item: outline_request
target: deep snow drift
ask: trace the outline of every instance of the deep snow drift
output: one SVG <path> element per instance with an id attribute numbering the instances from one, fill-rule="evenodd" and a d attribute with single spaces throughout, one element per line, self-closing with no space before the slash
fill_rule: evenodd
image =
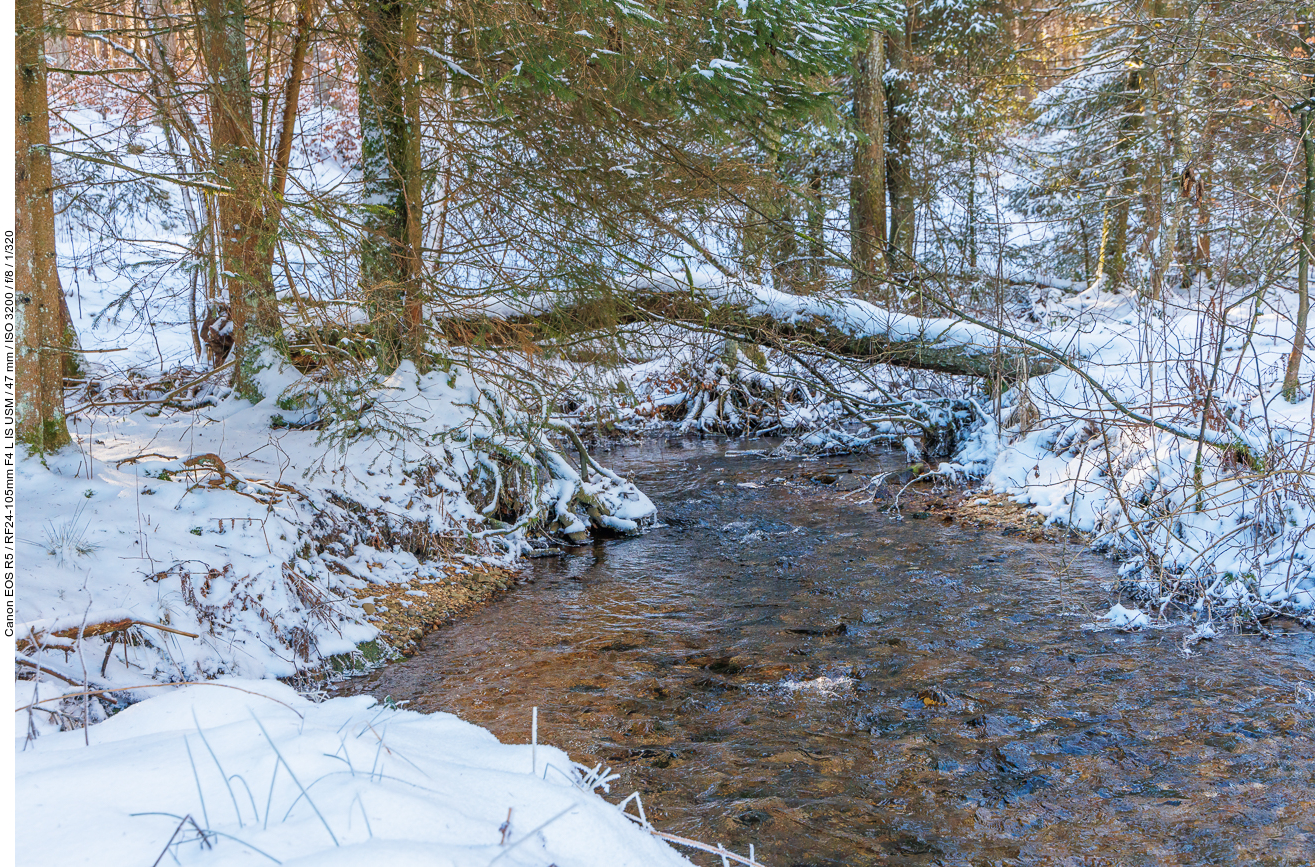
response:
<path id="1" fill-rule="evenodd" d="M 426 715 L 377 705 L 367 697 L 337 698 L 315 705 L 278 682 L 225 679 L 216 683 L 180 688 L 133 706 L 87 731 L 63 732 L 42 737 L 17 754 L 18 863 L 136 867 L 156 863 L 243 865 L 268 863 L 322 867 L 402 867 L 478 867 L 557 864 L 561 867 L 673 867 L 689 863 L 593 790 L 606 786 L 602 770 L 576 767 L 562 751 L 541 745 L 502 745 L 488 732 L 445 713 Z"/>

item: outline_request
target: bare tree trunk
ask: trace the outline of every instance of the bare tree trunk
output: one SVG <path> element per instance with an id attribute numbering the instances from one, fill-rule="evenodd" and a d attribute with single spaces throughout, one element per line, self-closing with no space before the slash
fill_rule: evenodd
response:
<path id="1" fill-rule="evenodd" d="M 860 297 L 875 301 L 883 298 L 886 234 L 886 168 L 885 164 L 886 100 L 883 78 L 885 69 L 885 37 L 880 32 L 870 32 L 856 53 L 853 75 L 854 122 L 858 136 L 855 146 L 851 179 L 851 208 L 850 229 L 853 269 L 852 288 Z"/>
<path id="2" fill-rule="evenodd" d="M 15 242 L 16 438 L 41 452 L 57 449 L 71 442 L 64 413 L 63 382 L 65 323 L 56 263 L 45 58 L 42 0 L 18 0 L 16 7 L 16 110 Z"/>
<path id="3" fill-rule="evenodd" d="M 190 163 L 201 160 L 202 140 L 190 115 L 180 107 L 177 97 L 177 77 L 174 72 L 174 60 L 178 52 L 178 36 L 169 25 L 168 11 L 163 0 L 137 0 L 137 8 L 148 35 L 142 55 L 147 61 L 150 74 L 150 86 L 166 143 L 180 174 L 187 174 Z M 204 215 L 206 206 L 204 197 L 197 197 L 193 190 L 183 186 L 180 191 L 194 244 L 189 304 L 190 334 L 195 355 L 198 361 L 205 357 L 200 331 L 197 302 L 197 292 L 201 267 L 209 264 L 205 242 L 208 220 Z M 176 141 L 180 133 L 189 146 L 186 157 Z"/>
<path id="4" fill-rule="evenodd" d="M 1131 202 L 1137 190 L 1135 144 L 1142 125 L 1142 77 L 1140 68 L 1135 67 L 1128 72 L 1124 101 L 1124 113 L 1119 122 L 1116 149 L 1120 179 L 1100 259 L 1112 285 L 1119 285 L 1126 277 L 1129 223 Z"/>
<path id="5" fill-rule="evenodd" d="M 423 364 L 423 290 L 420 265 L 423 179 L 420 151 L 419 99 L 416 90 L 416 10 L 411 0 L 384 0 L 364 5 L 360 10 L 359 112 L 362 137 L 363 193 L 365 233 L 361 252 L 361 278 L 379 343 L 379 365 L 388 371 L 407 358 Z"/>
<path id="6" fill-rule="evenodd" d="M 1163 173 L 1162 188 L 1173 200 L 1172 208 L 1167 210 L 1171 218 L 1162 229 L 1158 262 L 1153 277 L 1153 295 L 1158 300 L 1168 279 L 1170 269 L 1175 259 L 1179 260 L 1184 273 L 1190 268 L 1186 259 L 1189 253 L 1183 242 L 1184 237 L 1190 239 L 1190 228 L 1184 233 L 1186 218 L 1186 207 L 1195 188 L 1194 174 L 1191 167 L 1192 157 L 1185 115 L 1189 111 L 1194 87 L 1195 54 L 1188 61 L 1180 96 L 1170 102 L 1172 113 L 1168 167 L 1169 171 Z"/>
<path id="7" fill-rule="evenodd" d="M 783 291 L 798 291 L 801 280 L 800 254 L 796 223 L 796 204 L 792 195 L 787 192 L 776 197 L 776 205 L 771 211 L 772 259 L 773 285 Z"/>
<path id="8" fill-rule="evenodd" d="M 301 89 L 306 67 L 306 55 L 316 11 L 316 0 L 298 0 L 292 55 L 284 88 L 282 117 L 272 168 L 271 189 L 275 214 L 271 222 L 277 225 L 280 218 L 290 161 Z"/>
<path id="9" fill-rule="evenodd" d="M 965 247 L 969 269 L 976 269 L 978 262 L 977 206 L 976 197 L 977 165 L 977 151 L 975 143 L 970 143 L 969 147 L 968 182 L 966 201 L 966 224 L 965 228 L 966 240 Z"/>
<path id="10" fill-rule="evenodd" d="M 911 270 L 914 263 L 913 255 L 916 213 L 912 174 L 912 124 L 911 113 L 913 93 L 909 84 L 901 75 L 886 90 L 887 119 L 886 181 L 890 202 L 888 261 L 891 271 L 904 272 Z M 888 37 L 887 62 L 893 71 L 908 74 L 912 48 L 912 11 L 907 9 L 904 33 Z"/>
<path id="11" fill-rule="evenodd" d="M 820 166 L 814 166 L 809 178 L 807 223 L 808 239 L 808 269 L 807 278 L 811 289 L 816 290 L 822 288 L 826 275 L 826 248 L 824 235 L 825 225 L 826 204 L 823 193 L 823 174 Z"/>
<path id="12" fill-rule="evenodd" d="M 244 0 L 206 0 L 202 15 L 201 40 L 209 87 L 212 161 L 228 192 L 218 195 L 220 258 L 234 330 L 234 351 L 238 353 L 236 384 L 239 394 L 255 401 L 262 397 L 255 376 L 268 363 L 267 352 L 276 351 L 281 328 L 270 268 L 276 229 L 268 220 L 262 155 L 256 142 L 246 45 Z"/>
<path id="13" fill-rule="evenodd" d="M 1312 107 L 1315 103 L 1315 81 L 1313 81 L 1305 108 L 1300 114 L 1301 146 L 1303 151 L 1305 172 L 1302 199 L 1301 235 L 1298 250 L 1298 308 L 1296 316 L 1296 329 L 1283 383 L 1283 393 L 1288 402 L 1296 402 L 1299 383 L 1300 372 L 1309 324 L 1309 270 L 1312 247 L 1315 242 L 1315 132 L 1312 128 Z"/>

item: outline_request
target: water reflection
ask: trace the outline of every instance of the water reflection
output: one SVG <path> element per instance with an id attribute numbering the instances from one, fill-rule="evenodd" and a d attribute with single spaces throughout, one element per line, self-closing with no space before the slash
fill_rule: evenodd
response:
<path id="1" fill-rule="evenodd" d="M 1300 704 L 1298 684 L 1315 682 L 1315 642 L 1308 634 L 1262 644 L 1255 637 L 1227 636 L 1183 650 L 1184 629 L 1125 634 L 1083 628 L 1109 605 L 1111 565 L 1074 547 L 1036 546 L 931 520 L 896 520 L 843 497 L 882 467 L 878 458 L 783 463 L 734 453 L 746 447 L 709 443 L 647 444 L 609 457 L 654 497 L 666 525 L 639 539 L 600 543 L 534 564 L 531 583 L 427 639 L 419 655 L 345 686 L 346 690 L 412 700 L 415 709 L 453 711 L 511 741 L 527 741 L 531 706 L 539 705 L 541 736 L 586 763 L 607 762 L 623 775 L 616 791 L 641 790 L 649 818 L 662 829 L 747 851 L 750 842 L 768 865 L 1146 865 L 1315 863 L 1315 706 Z"/>

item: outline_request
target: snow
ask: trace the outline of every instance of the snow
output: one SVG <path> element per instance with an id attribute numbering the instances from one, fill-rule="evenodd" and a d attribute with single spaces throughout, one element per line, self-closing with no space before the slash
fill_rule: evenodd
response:
<path id="1" fill-rule="evenodd" d="M 547 746 L 501 744 L 488 732 L 445 713 L 425 715 L 377 704 L 368 697 L 337 698 L 314 704 L 276 681 L 228 679 L 173 690 L 134 705 L 86 731 L 55 733 L 17 746 L 18 863 L 136 867 L 153 862 L 215 865 L 272 863 L 343 867 L 373 867 L 381 864 L 474 867 L 557 864 L 561 867 L 673 867 L 689 863 L 598 794 L 599 774 L 572 763 L 563 751 Z"/>
<path id="2" fill-rule="evenodd" d="M 140 643 L 110 655 L 98 683 L 118 689 L 159 680 L 190 680 L 224 674 L 284 678 L 377 636 L 364 617 L 355 594 L 377 583 L 450 580 L 464 568 L 462 560 L 428 560 L 400 543 L 417 533 L 449 538 L 468 554 L 503 563 L 527 548 L 525 529 L 491 532 L 485 509 L 473 501 L 501 477 L 481 444 L 495 440 L 506 454 L 536 448 L 553 457 L 556 475 L 538 495 L 538 513 L 565 515 L 571 531 L 588 529 L 568 508 L 577 486 L 605 508 L 594 522 L 620 533 L 635 533 L 655 512 L 652 502 L 632 485 L 605 469 L 586 480 L 549 445 L 542 432 L 521 439 L 492 425 L 489 387 L 461 371 L 421 375 L 408 363 L 363 396 L 368 407 L 355 422 L 376 435 L 333 440 L 316 430 L 271 430 L 270 419 L 316 420 L 327 397 L 289 368 L 273 364 L 261 375 L 268 399 L 256 406 L 232 397 L 194 413 L 80 413 L 72 427 L 80 447 L 18 462 L 18 485 L 24 493 L 19 534 L 25 581 L 15 612 L 24 629 L 48 634 L 91 624 L 129 619 L 167 625 L 195 637 L 138 628 Z M 83 638 L 82 651 L 99 663 L 112 638 Z M 66 664 L 59 646 L 37 655 L 55 665 Z M 371 530 L 360 523 L 362 512 L 378 516 Z M 290 394 L 297 395 L 296 410 L 282 410 Z"/>
<path id="3" fill-rule="evenodd" d="M 1065 325 L 1046 333 L 1053 342 L 1063 335 L 1087 356 L 1080 373 L 1065 369 L 1034 379 L 1005 395 L 1004 425 L 983 424 L 956 459 L 985 476 L 986 485 L 1028 506 L 1047 519 L 1094 535 L 1096 544 L 1120 556 L 1125 587 L 1156 604 L 1176 592 L 1191 602 L 1209 600 L 1215 611 L 1276 610 L 1308 617 L 1315 608 L 1315 540 L 1309 530 L 1315 523 L 1305 468 L 1315 436 L 1310 386 L 1313 364 L 1308 352 L 1301 376 L 1306 388 L 1292 404 L 1279 393 L 1293 333 L 1289 312 L 1295 303 L 1290 294 L 1275 290 L 1265 307 L 1248 300 L 1246 287 L 1233 290 L 1231 311 L 1221 324 L 1201 312 L 1221 300 L 1201 296 L 1201 288 L 1172 294 L 1154 308 L 1096 286 L 1047 309 L 1046 318 L 1066 318 Z M 1208 393 L 1211 411 L 1203 426 L 1201 406 Z"/>
<path id="4" fill-rule="evenodd" d="M 507 390 L 461 366 L 422 375 L 407 363 L 382 380 L 360 379 L 335 389 L 270 358 L 257 380 L 266 400 L 254 405 L 207 384 L 190 410 L 74 408 L 75 449 L 19 462 L 21 591 L 16 611 L 18 639 L 42 645 L 28 657 L 45 670 L 21 690 L 17 748 L 21 863 L 151 864 L 188 816 L 169 851 L 183 863 L 657 865 L 685 862 L 593 791 L 598 780 L 552 747 L 499 744 L 491 734 L 445 714 L 426 716 L 356 698 L 312 703 L 278 682 L 378 636 L 359 608 L 373 584 L 448 581 L 473 561 L 509 563 L 527 548 L 529 522 L 555 520 L 561 533 L 637 532 L 656 512 L 642 491 L 602 467 L 574 467 L 548 439 L 560 418 L 515 411 Z M 1309 355 L 1296 404 L 1278 394 L 1292 332 L 1290 295 L 1274 288 L 1262 304 L 1247 285 L 1172 291 L 1156 306 L 1124 293 L 1000 261 L 1000 273 L 1035 285 L 1029 309 L 1005 325 L 1080 365 L 1035 378 L 1003 395 L 1000 414 L 978 405 L 977 425 L 940 475 L 971 474 L 1050 521 L 1082 530 L 1122 561 L 1123 586 L 1142 607 L 1111 606 L 1098 628 L 1141 629 L 1160 622 L 1171 598 L 1189 603 L 1195 641 L 1217 634 L 1209 618 L 1231 611 L 1281 611 L 1310 619 L 1315 605 L 1315 498 L 1307 480 L 1315 435 Z M 91 376 L 113 392 L 96 399 L 139 399 L 134 380 L 194 361 L 184 260 L 192 235 L 180 190 L 84 165 L 56 152 L 57 181 L 87 170 L 104 190 L 146 190 L 141 200 L 111 207 L 96 188 L 64 209 L 58 241 L 62 277 Z M 809 387 L 811 372 L 773 355 L 761 362 L 664 325 L 643 335 L 664 351 L 615 372 L 633 402 L 615 409 L 631 421 L 683 407 L 678 430 L 800 431 L 815 448 L 892 441 L 916 462 L 920 446 L 896 420 L 873 420 L 868 438 L 840 431 L 849 399 L 871 399 L 896 377 L 885 368 L 827 389 Z M 897 313 L 839 293 L 791 294 L 675 260 L 626 284 L 633 291 L 688 289 L 782 323 L 820 323 L 848 336 L 912 340 L 990 355 L 1011 341 L 980 322 Z M 173 173 L 159 129 L 131 129 L 98 112 L 68 112 L 59 148 L 143 146 L 121 158 L 132 169 Z M 497 456 L 528 456 L 541 448 L 553 473 L 521 492 L 531 513 L 510 528 L 492 518 L 508 472 Z M 353 285 L 350 258 L 290 242 L 290 269 L 303 287 Z M 454 309 L 509 318 L 556 304 L 551 294 L 455 299 Z M 297 162 L 293 190 L 338 189 L 354 177 L 333 159 Z M 467 546 L 448 559 L 422 557 L 396 540 L 418 531 Z M 135 621 L 131 643 L 56 635 L 125 619 Z M 780 685 L 793 693 L 829 697 L 853 685 L 847 676 Z M 100 698 L 64 698 L 85 685 L 139 702 L 108 717 Z M 776 405 L 750 420 L 727 397 L 752 391 L 772 395 Z M 1103 87 L 1114 73 L 1100 68 L 1042 98 L 1057 112 L 1067 87 Z M 343 326 L 364 321 L 364 311 L 329 291 L 323 301 Z M 570 510 L 577 491 L 606 508 L 591 519 Z M 751 545 L 766 535 L 738 521 L 722 528 Z M 698 74 L 733 78 L 736 61 L 714 60 Z M 139 238 L 107 254 L 104 238 Z M 66 732 L 84 711 L 94 726 Z M 350 414 L 353 434 L 331 423 Z M 604 407 L 585 401 L 577 418 Z"/>
<path id="5" fill-rule="evenodd" d="M 1135 608 L 1129 609 L 1116 602 L 1105 615 L 1099 619 L 1104 627 L 1127 630 L 1135 630 L 1149 627 L 1151 622 L 1149 616 Z"/>

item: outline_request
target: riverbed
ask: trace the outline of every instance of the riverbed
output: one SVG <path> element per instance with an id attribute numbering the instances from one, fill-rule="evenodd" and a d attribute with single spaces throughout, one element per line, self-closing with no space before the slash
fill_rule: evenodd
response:
<path id="1" fill-rule="evenodd" d="M 768 867 L 840 865 L 1310 865 L 1315 858 L 1315 634 L 1290 626 L 1277 641 L 1230 633 L 1188 646 L 1186 626 L 1121 633 L 1094 624 L 1117 598 L 1114 565 L 1079 544 L 1033 544 L 922 512 L 891 513 L 889 499 L 873 503 L 860 491 L 872 476 L 898 467 L 895 457 L 858 456 L 807 461 L 769 458 L 769 442 L 649 441 L 604 456 L 655 500 L 662 523 L 639 538 L 600 541 L 534 562 L 518 588 L 425 638 L 415 656 L 338 687 L 461 716 L 512 742 L 529 742 L 531 709 L 538 707 L 540 737 L 586 764 L 605 763 L 621 776 L 611 787 L 617 799 L 639 790 L 647 818 L 662 830 L 755 854 Z M 692 855 L 695 864 L 720 864 L 716 857 Z"/>

